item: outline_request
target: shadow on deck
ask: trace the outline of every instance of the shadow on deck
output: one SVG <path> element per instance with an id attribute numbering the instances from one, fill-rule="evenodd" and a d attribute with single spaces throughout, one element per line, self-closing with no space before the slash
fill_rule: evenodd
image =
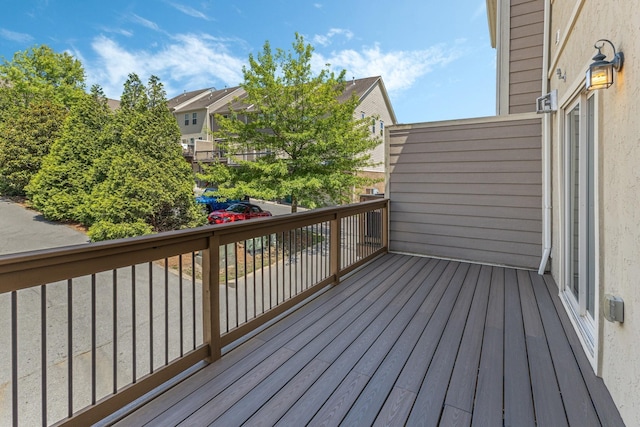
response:
<path id="1" fill-rule="evenodd" d="M 522 425 L 562 426 L 624 425 L 604 383 L 594 374 L 558 298 L 557 287 L 550 276 L 540 276 L 533 272 L 393 254 L 380 258 L 236 348 L 120 420 L 121 425 L 268 425 L 479 425 L 483 426 Z"/>

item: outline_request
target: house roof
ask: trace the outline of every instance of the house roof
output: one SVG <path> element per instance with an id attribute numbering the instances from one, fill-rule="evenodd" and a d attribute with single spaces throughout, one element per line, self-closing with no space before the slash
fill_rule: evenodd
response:
<path id="1" fill-rule="evenodd" d="M 186 91 L 182 94 L 168 100 L 167 105 L 172 111 L 178 107 L 190 101 L 199 96 L 201 96 L 206 92 L 212 90 L 211 88 L 205 88 L 188 92 Z"/>
<path id="2" fill-rule="evenodd" d="M 355 79 L 346 83 L 345 90 L 339 98 L 340 101 L 347 101 L 355 92 L 360 104 L 374 88 L 379 85 L 385 101 L 386 106 L 391 116 L 393 124 L 398 123 L 381 76 L 374 76 L 360 79 Z M 247 107 L 244 101 L 247 95 L 242 88 L 231 103 L 227 103 L 221 106 L 212 112 L 216 114 L 223 114 L 233 110 L 237 111 Z M 193 110 L 192 103 L 188 107 Z"/>
<path id="3" fill-rule="evenodd" d="M 178 113 L 184 111 L 188 111 L 201 109 L 205 109 L 220 100 L 238 90 L 239 86 L 227 88 L 218 90 L 210 89 L 206 89 L 203 93 L 202 91 L 196 96 L 192 97 L 192 101 L 187 103 L 183 102 L 174 107 L 173 112 Z M 208 96 L 206 93 L 208 91 Z"/>

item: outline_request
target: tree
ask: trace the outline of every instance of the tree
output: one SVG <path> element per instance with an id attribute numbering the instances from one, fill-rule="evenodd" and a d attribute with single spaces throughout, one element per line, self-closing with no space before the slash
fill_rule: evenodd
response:
<path id="1" fill-rule="evenodd" d="M 0 65 L 0 193 L 11 195 L 24 195 L 25 187 L 31 178 L 39 169 L 43 159 L 57 136 L 69 109 L 84 96 L 84 72 L 81 63 L 66 53 L 58 54 L 46 46 L 37 46 L 22 52 L 17 52 L 11 61 L 4 60 Z"/>
<path id="2" fill-rule="evenodd" d="M 291 210 L 295 212 L 299 203 L 312 207 L 345 202 L 350 198 L 353 188 L 367 185 L 371 180 L 356 174 L 360 168 L 371 165 L 369 152 L 378 142 L 369 138 L 368 121 L 353 118 L 358 101 L 355 96 L 344 101 L 339 99 L 345 88 L 345 70 L 336 76 L 327 66 L 316 75 L 312 73 L 311 64 L 313 48 L 304 42 L 304 38 L 296 33 L 292 51 L 287 52 L 280 49 L 273 52 L 268 40 L 258 57 L 249 56 L 249 67 L 243 68 L 244 80 L 241 86 L 246 92 L 246 98 L 242 99 L 244 107 L 236 110 L 228 117 L 216 116 L 220 129 L 214 136 L 222 140 L 221 145 L 238 166 L 228 167 L 218 162 L 207 168 L 201 178 L 218 184 L 221 197 L 236 198 L 245 195 L 267 199 L 291 197 L 292 203 Z M 243 159 L 241 154 L 258 153 L 254 160 Z"/>
<path id="3" fill-rule="evenodd" d="M 25 188 L 31 179 L 39 170 L 43 159 L 48 153 L 51 145 L 59 135 L 65 117 L 67 113 L 63 106 L 47 101 L 40 101 L 31 105 L 29 109 L 25 109 L 11 120 L 4 121 L 0 126 L 0 194 L 25 196 Z"/>
<path id="4" fill-rule="evenodd" d="M 166 96 L 158 77 L 151 77 L 147 89 L 135 74 L 131 74 L 124 87 L 121 108 L 115 113 L 114 122 L 107 136 L 111 140 L 103 145 L 105 149 L 92 165 L 94 185 L 90 195 L 91 226 L 89 230 L 90 237 L 95 240 L 126 237 L 199 225 L 203 223 L 204 219 L 193 198 L 193 176 L 190 166 L 184 159 L 181 152 L 179 127 L 166 105 Z"/>
<path id="5" fill-rule="evenodd" d="M 48 219 L 59 221 L 75 221 L 86 224 L 90 222 L 91 215 L 87 208 L 89 196 L 95 183 L 93 167 L 95 159 L 99 158 L 104 148 L 113 115 L 107 104 L 107 99 L 99 86 L 92 86 L 90 94 L 85 95 L 73 106 L 61 132 L 61 136 L 54 142 L 39 171 L 31 180 L 27 188 L 27 194 L 33 206 L 40 211 Z"/>
<path id="6" fill-rule="evenodd" d="M 45 100 L 70 108 L 84 93 L 84 70 L 80 62 L 67 53 L 56 53 L 49 46 L 41 45 L 14 54 L 12 61 L 4 60 L 0 67 L 0 97 L 2 101 L 0 105 L 6 108 L 7 104 L 22 107 L 28 107 L 33 102 Z"/>

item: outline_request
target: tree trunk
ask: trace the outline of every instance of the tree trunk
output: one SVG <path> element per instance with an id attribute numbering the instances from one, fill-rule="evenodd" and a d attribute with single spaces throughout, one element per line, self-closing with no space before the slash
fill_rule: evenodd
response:
<path id="1" fill-rule="evenodd" d="M 297 211 L 298 205 L 297 198 L 294 196 L 292 196 L 291 199 L 291 213 L 296 213 Z"/>

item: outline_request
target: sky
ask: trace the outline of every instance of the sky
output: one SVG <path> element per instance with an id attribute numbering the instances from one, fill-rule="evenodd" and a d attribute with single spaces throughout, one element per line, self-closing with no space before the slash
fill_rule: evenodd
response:
<path id="1" fill-rule="evenodd" d="M 125 81 L 130 73 L 136 73 L 145 83 L 151 75 L 159 76 L 169 98 L 190 90 L 236 86 L 243 82 L 242 67 L 248 64 L 249 55 L 258 56 L 267 40 L 273 49 L 291 50 L 297 32 L 314 47 L 313 68 L 318 71 L 327 64 L 336 72 L 346 70 L 347 79 L 381 75 L 399 123 L 414 123 L 495 115 L 495 99 L 496 51 L 491 48 L 484 0 L 429 1 L 421 0 L 404 0 L 377 2 L 358 0 L 245 0 L 241 1 L 113 0 L 21 0 L 4 2 L 0 16 L 0 60 L 11 60 L 14 54 L 38 45 L 47 45 L 58 53 L 67 52 L 81 61 L 85 70 L 87 87 L 98 83 L 109 98 L 119 99 Z"/>

